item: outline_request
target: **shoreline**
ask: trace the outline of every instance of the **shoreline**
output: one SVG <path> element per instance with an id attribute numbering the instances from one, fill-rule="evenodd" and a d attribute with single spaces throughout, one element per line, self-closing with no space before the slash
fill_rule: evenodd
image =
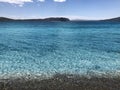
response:
<path id="1" fill-rule="evenodd" d="M 120 90 L 120 77 L 116 77 L 112 78 L 108 77 L 97 77 L 91 76 L 93 77 L 88 78 L 84 76 L 68 74 L 57 74 L 49 78 L 44 79 L 32 78 L 24 78 L 24 77 L 8 79 L 0 79 L 0 90 Z"/>
<path id="2" fill-rule="evenodd" d="M 107 78 L 120 78 L 120 70 L 115 70 L 111 71 L 107 70 L 109 71 L 104 71 L 92 70 L 88 71 L 90 70 L 82 72 L 77 73 L 75 72 L 43 72 L 45 73 L 41 72 L 37 73 L 33 72 L 15 72 L 11 73 L 13 72 L 9 73 L 4 73 L 2 74 L 1 72 L 0 76 L 0 80 L 3 79 L 18 78 L 32 78 L 30 79 L 34 78 L 32 79 L 37 78 L 39 79 L 40 77 L 41 79 L 50 78 L 56 75 L 64 75 L 68 76 L 66 75 L 70 76 L 68 75 L 83 77 L 89 78 L 92 77 Z"/>

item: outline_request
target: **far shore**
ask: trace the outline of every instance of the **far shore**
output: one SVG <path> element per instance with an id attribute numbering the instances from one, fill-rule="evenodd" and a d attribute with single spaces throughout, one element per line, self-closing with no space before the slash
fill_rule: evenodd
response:
<path id="1" fill-rule="evenodd" d="M 59 21 L 63 22 L 70 21 L 114 21 L 112 22 L 116 21 L 114 22 L 120 22 L 120 17 L 111 18 L 98 20 L 92 20 L 82 19 L 78 19 L 72 20 L 66 17 L 55 17 L 43 18 L 33 19 L 35 18 L 31 19 L 16 19 L 5 17 L 0 17 L 0 21 Z"/>

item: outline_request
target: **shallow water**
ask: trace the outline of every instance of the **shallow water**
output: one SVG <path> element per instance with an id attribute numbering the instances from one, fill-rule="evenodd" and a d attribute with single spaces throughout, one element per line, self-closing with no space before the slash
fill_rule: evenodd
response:
<path id="1" fill-rule="evenodd" d="M 31 21 L 33 22 L 25 21 L 12 21 L 8 22 L 0 22 L 0 73 L 2 77 L 8 76 L 12 75 L 12 76 L 28 74 L 32 74 L 39 75 L 43 74 L 50 75 L 56 73 L 60 73 L 81 74 L 88 74 L 88 72 L 93 72 L 100 73 L 98 72 L 107 73 L 112 73 L 119 72 L 120 70 L 120 23 L 114 22 L 47 22 Z"/>

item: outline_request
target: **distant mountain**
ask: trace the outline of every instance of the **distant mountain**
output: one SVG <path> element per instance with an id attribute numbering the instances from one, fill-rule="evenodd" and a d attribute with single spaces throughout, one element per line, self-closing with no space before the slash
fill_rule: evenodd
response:
<path id="1" fill-rule="evenodd" d="M 118 18 L 114 18 L 102 20 L 103 21 L 116 21 L 120 22 L 120 17 L 116 17 Z"/>
<path id="2" fill-rule="evenodd" d="M 11 21 L 9 20 L 18 21 L 62 21 L 62 22 L 66 21 L 70 21 L 69 18 L 59 17 L 54 17 L 42 19 L 12 19 L 4 17 L 0 17 L 0 21 Z"/>
<path id="3" fill-rule="evenodd" d="M 70 19 L 69 18 L 61 17 L 53 17 L 41 19 L 13 19 L 4 17 L 0 17 L 0 21 L 59 21 L 63 22 L 70 21 Z M 71 20 L 74 21 L 86 21 L 84 22 L 89 21 L 115 21 L 120 22 L 120 17 L 118 17 L 116 18 L 107 19 L 101 20 Z"/>
<path id="4" fill-rule="evenodd" d="M 13 19 L 12 19 L 4 17 L 0 17 L 0 21 L 6 21 L 15 20 Z"/>
<path id="5" fill-rule="evenodd" d="M 71 21 L 67 18 L 59 17 L 61 18 L 46 18 L 43 20 L 48 21 Z"/>

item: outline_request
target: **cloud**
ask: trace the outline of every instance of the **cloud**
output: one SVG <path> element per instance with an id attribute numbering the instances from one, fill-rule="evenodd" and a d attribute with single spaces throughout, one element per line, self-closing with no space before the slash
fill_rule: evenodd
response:
<path id="1" fill-rule="evenodd" d="M 65 2 L 67 0 L 52 0 L 55 2 Z M 46 0 L 39 0 L 37 1 L 43 2 Z"/>
<path id="2" fill-rule="evenodd" d="M 54 2 L 65 2 L 67 0 L 54 0 Z"/>
<path id="3" fill-rule="evenodd" d="M 8 3 L 12 4 L 16 4 L 20 6 L 23 6 L 24 3 L 33 2 L 35 1 L 33 0 L 0 0 L 0 2 Z M 67 0 L 52 0 L 55 2 L 65 2 Z M 36 0 L 40 2 L 45 2 L 45 0 Z"/>
<path id="4" fill-rule="evenodd" d="M 43 2 L 46 0 L 39 0 L 37 1 Z"/>
<path id="5" fill-rule="evenodd" d="M 19 4 L 17 5 L 22 6 L 24 3 L 29 2 L 34 2 L 31 0 L 0 0 L 0 2 L 8 3 L 13 4 Z"/>

